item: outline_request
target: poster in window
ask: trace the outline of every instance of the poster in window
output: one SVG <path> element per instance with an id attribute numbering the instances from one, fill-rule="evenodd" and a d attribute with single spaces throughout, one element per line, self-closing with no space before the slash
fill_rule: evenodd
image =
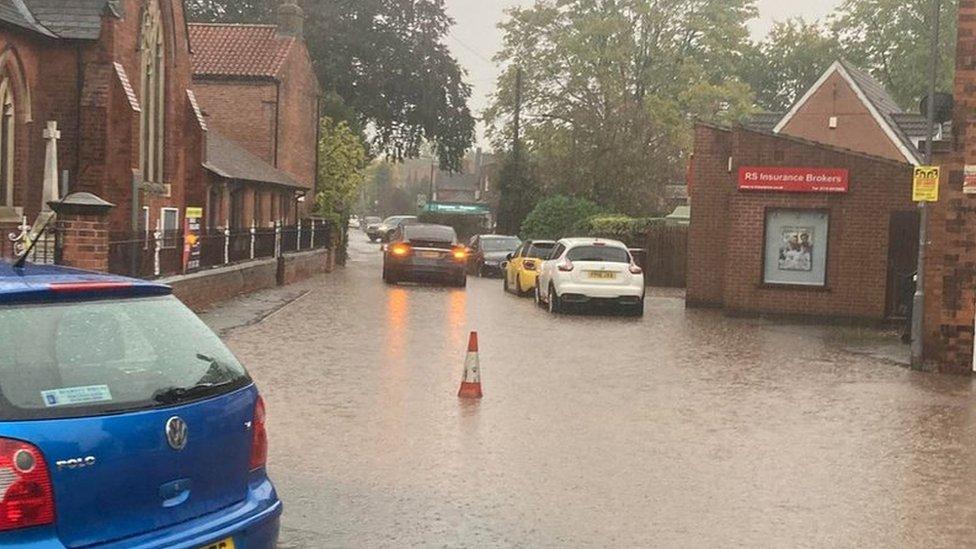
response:
<path id="1" fill-rule="evenodd" d="M 829 214 L 825 211 L 813 210 L 777 210 L 768 210 L 766 217 L 766 233 L 764 271 L 764 283 L 772 284 L 812 286 L 824 286 L 826 282 L 826 264 L 828 241 Z"/>
<path id="2" fill-rule="evenodd" d="M 789 226 L 782 229 L 782 239 L 777 267 L 782 271 L 789 271 L 810 272 L 813 268 L 813 254 L 815 227 L 805 227 Z"/>

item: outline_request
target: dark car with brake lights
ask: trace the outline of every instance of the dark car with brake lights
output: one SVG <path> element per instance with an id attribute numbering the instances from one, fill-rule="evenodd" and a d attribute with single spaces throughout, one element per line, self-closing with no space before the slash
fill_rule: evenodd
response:
<path id="1" fill-rule="evenodd" d="M 457 287 L 466 287 L 466 271 L 468 252 L 466 247 L 459 245 L 457 235 L 454 229 L 448 226 L 425 224 L 406 224 L 397 229 L 384 253 L 383 278 L 388 284 L 395 284 L 401 281 L 441 281 Z"/>
<path id="2" fill-rule="evenodd" d="M 487 234 L 472 237 L 469 243 L 468 273 L 474 275 L 482 277 L 501 276 L 503 270 L 503 266 L 511 254 L 518 249 L 522 242 L 518 237 L 512 236 Z"/>

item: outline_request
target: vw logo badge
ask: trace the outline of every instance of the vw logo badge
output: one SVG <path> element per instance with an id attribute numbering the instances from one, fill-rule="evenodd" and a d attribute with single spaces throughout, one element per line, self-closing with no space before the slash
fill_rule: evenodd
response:
<path id="1" fill-rule="evenodd" d="M 177 416 L 174 416 L 167 421 L 165 428 L 165 432 L 168 443 L 171 448 L 177 451 L 183 450 L 187 444 L 188 434 L 188 429 L 184 420 Z"/>

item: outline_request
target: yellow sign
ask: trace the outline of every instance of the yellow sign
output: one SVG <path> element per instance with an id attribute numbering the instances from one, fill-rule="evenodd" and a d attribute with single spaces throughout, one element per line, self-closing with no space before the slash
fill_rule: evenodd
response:
<path id="1" fill-rule="evenodd" d="M 186 207 L 186 218 L 190 219 L 193 218 L 203 218 L 203 208 L 199 207 Z"/>
<path id="2" fill-rule="evenodd" d="M 918 202 L 937 202 L 939 197 L 939 191 L 940 169 L 938 166 L 920 166 L 915 168 L 913 182 L 913 201 Z"/>

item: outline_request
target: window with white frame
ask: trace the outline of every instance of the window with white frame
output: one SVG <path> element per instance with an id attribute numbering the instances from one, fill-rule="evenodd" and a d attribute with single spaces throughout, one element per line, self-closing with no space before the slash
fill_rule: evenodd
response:
<path id="1" fill-rule="evenodd" d="M 164 39 L 161 15 L 158 0 L 149 0 L 146 5 L 141 28 L 141 69 L 142 109 L 140 123 L 140 160 L 142 176 L 145 182 L 163 183 L 164 120 L 165 110 L 165 72 Z"/>
<path id="2" fill-rule="evenodd" d="M 14 188 L 15 134 L 15 105 L 10 78 L 3 78 L 0 82 L 0 206 L 14 207 Z"/>
<path id="3" fill-rule="evenodd" d="M 179 216 L 179 209 L 175 208 L 162 208 L 160 223 L 163 234 L 163 242 L 162 246 L 165 248 L 173 248 L 177 246 L 179 242 L 180 233 Z"/>

